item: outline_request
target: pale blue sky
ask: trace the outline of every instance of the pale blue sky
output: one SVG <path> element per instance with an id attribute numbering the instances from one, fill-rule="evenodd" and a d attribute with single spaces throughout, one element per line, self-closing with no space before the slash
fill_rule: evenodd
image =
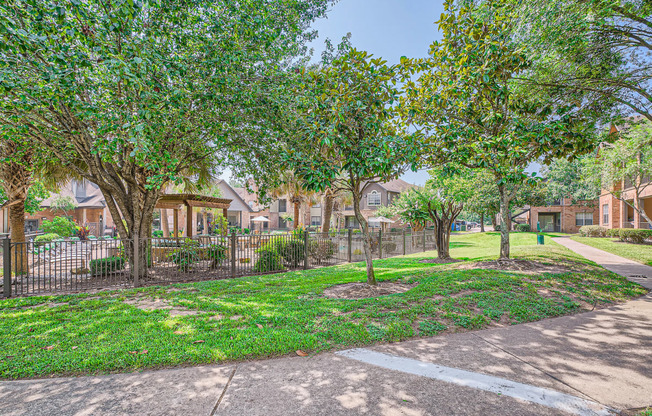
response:
<path id="1" fill-rule="evenodd" d="M 319 33 L 319 39 L 312 43 L 317 59 L 323 49 L 323 41 L 329 37 L 335 45 L 348 33 L 352 34 L 351 41 L 354 47 L 371 53 L 375 56 L 384 58 L 391 64 L 398 63 L 401 56 L 414 57 L 427 57 L 429 48 L 432 42 L 441 38 L 435 23 L 443 11 L 443 1 L 423 0 L 341 0 L 330 9 L 327 17 L 316 22 L 313 26 Z M 428 177 L 425 171 L 409 172 L 401 177 L 408 182 L 423 185 Z"/>

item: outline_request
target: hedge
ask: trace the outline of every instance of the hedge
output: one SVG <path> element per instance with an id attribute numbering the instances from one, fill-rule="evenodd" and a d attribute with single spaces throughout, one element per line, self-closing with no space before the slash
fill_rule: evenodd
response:
<path id="1" fill-rule="evenodd" d="M 530 232 L 531 230 L 531 228 L 529 224 L 517 224 L 516 229 L 519 232 Z"/>
<path id="2" fill-rule="evenodd" d="M 50 243 L 55 240 L 60 239 L 59 235 L 55 233 L 47 233 L 49 234 L 45 234 L 37 236 L 34 240 L 34 242 L 37 247 L 45 245 L 48 243 Z"/>
<path id="3" fill-rule="evenodd" d="M 652 239 L 652 230 L 638 229 L 619 229 L 619 237 L 621 241 L 626 242 L 637 244 L 644 244 L 646 239 Z"/>
<path id="4" fill-rule="evenodd" d="M 109 258 L 96 259 L 91 261 L 89 265 L 91 275 L 97 276 L 98 275 L 106 275 L 106 274 L 124 269 L 125 261 L 123 257 L 107 257 Z"/>
<path id="5" fill-rule="evenodd" d="M 597 225 L 588 225 L 580 227 L 579 232 L 580 236 L 591 237 L 607 237 L 607 229 L 604 228 Z"/>

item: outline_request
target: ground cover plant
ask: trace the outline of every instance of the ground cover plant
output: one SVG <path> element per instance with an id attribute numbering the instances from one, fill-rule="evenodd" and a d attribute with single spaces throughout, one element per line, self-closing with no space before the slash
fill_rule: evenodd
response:
<path id="1" fill-rule="evenodd" d="M 465 261 L 452 264 L 419 263 L 423 259 L 436 257 L 434 252 L 374 261 L 379 283 L 393 282 L 411 286 L 407 291 L 380 297 L 354 300 L 324 297 L 324 290 L 340 284 L 361 282 L 366 272 L 364 262 L 311 270 L 206 282 L 62 296 L 19 298 L 0 301 L 0 377 L 7 379 L 55 375 L 100 373 L 261 358 L 305 352 L 309 353 L 489 327 L 533 321 L 608 305 L 645 294 L 646 290 L 596 266 L 555 243 L 537 247 L 535 233 L 512 234 L 513 255 L 522 260 L 546 263 L 556 272 L 519 272 L 492 269 L 489 265 L 499 256 L 500 233 L 454 235 L 451 244 L 451 256 Z"/>
<path id="2" fill-rule="evenodd" d="M 594 238 L 577 236 L 573 236 L 572 239 L 579 242 L 620 256 L 651 266 L 652 266 L 652 244 L 634 244 L 625 242 L 621 242 L 618 238 Z"/>

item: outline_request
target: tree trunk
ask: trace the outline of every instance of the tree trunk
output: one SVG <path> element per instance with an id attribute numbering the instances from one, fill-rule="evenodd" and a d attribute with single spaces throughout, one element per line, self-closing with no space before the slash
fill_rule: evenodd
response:
<path id="1" fill-rule="evenodd" d="M 333 196 L 329 193 L 324 196 L 324 200 L 323 205 L 324 205 L 323 212 L 322 228 L 322 232 L 327 233 L 330 231 L 330 224 L 332 215 L 334 200 Z"/>
<path id="2" fill-rule="evenodd" d="M 373 263 L 371 249 L 371 238 L 367 221 L 362 214 L 360 210 L 360 204 L 361 196 L 358 191 L 353 193 L 354 203 L 354 210 L 357 221 L 358 220 L 361 231 L 363 235 L 363 246 L 365 255 L 367 274 L 367 284 L 374 286 L 378 285 L 377 284 L 373 267 Z"/>
<path id="3" fill-rule="evenodd" d="M 494 231 L 496 230 L 496 213 L 491 213 L 490 216 L 491 223 Z"/>
<path id="4" fill-rule="evenodd" d="M 481 229 L 480 232 L 484 233 L 485 231 L 485 227 L 484 223 L 485 219 L 485 215 L 484 212 L 481 212 L 480 217 L 480 225 Z"/>
<path id="5" fill-rule="evenodd" d="M 25 200 L 21 198 L 20 202 L 16 203 L 9 208 L 10 234 L 11 242 L 15 245 L 11 251 L 12 265 L 12 270 L 15 275 L 22 275 L 28 273 L 28 253 L 25 234 L 24 230 L 25 226 Z"/>
<path id="6" fill-rule="evenodd" d="M 500 205 L 501 225 L 500 230 L 501 234 L 500 253 L 500 258 L 501 260 L 510 258 L 510 243 L 509 239 L 510 231 L 509 227 L 510 223 L 509 218 L 510 213 L 509 208 L 509 197 L 504 185 L 500 184 L 498 187 L 500 199 Z"/>
<path id="7" fill-rule="evenodd" d="M 168 210 L 166 209 L 161 209 L 161 223 L 162 225 L 163 237 L 168 238 L 170 235 L 169 223 L 168 220 L 169 220 L 168 215 Z"/>
<path id="8" fill-rule="evenodd" d="M 293 205 L 294 210 L 293 215 L 293 229 L 297 229 L 299 224 L 299 213 L 300 203 L 294 200 Z"/>

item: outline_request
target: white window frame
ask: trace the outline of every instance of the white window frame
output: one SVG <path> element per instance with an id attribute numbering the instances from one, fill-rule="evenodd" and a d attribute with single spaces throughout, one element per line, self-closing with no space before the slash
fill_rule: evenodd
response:
<path id="1" fill-rule="evenodd" d="M 576 220 L 576 226 L 593 225 L 593 213 L 589 212 L 577 212 L 575 216 Z"/>
<path id="2" fill-rule="evenodd" d="M 367 205 L 370 206 L 377 207 L 382 205 L 382 196 L 378 191 L 374 190 L 367 194 Z M 377 198 L 377 204 L 375 199 L 374 199 L 374 203 L 372 203 L 372 194 L 374 198 L 378 197 Z"/>
<path id="3" fill-rule="evenodd" d="M 603 204 L 602 209 L 602 217 L 603 225 L 608 225 L 609 223 L 609 205 L 607 204 Z"/>

